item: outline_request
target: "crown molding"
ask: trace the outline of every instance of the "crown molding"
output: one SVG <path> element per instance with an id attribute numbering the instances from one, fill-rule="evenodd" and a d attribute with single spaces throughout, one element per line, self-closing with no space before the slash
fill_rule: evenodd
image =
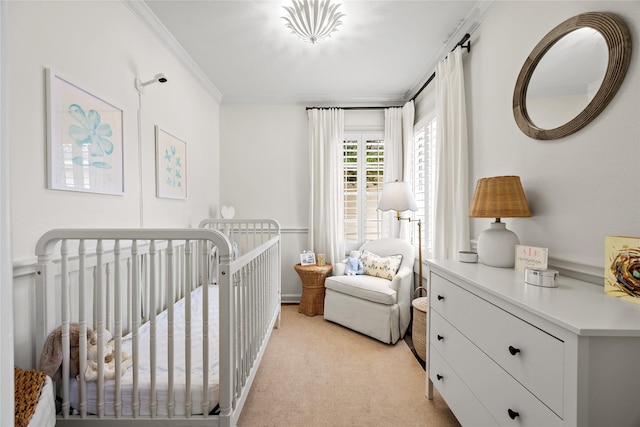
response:
<path id="1" fill-rule="evenodd" d="M 185 67 L 192 75 L 207 91 L 212 96 L 216 102 L 221 103 L 224 96 L 211 81 L 197 64 L 174 37 L 170 32 L 150 9 L 144 1 L 136 0 L 121 0 L 130 10 L 149 30 L 156 38 L 172 52 L 178 61 L 182 63 Z"/>

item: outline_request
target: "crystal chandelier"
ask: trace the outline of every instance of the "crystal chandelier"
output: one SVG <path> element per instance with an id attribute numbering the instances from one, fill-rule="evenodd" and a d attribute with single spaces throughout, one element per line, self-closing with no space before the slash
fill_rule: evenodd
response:
<path id="1" fill-rule="evenodd" d="M 285 26 L 304 41 L 314 44 L 330 36 L 342 22 L 340 19 L 345 15 L 337 10 L 340 4 L 331 4 L 330 0 L 292 0 L 293 6 L 291 7 L 283 6 L 289 15 L 281 17 L 286 21 Z"/>

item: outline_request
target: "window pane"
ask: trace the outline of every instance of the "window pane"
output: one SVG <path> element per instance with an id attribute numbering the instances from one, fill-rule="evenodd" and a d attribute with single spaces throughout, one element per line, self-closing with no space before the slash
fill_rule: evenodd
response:
<path id="1" fill-rule="evenodd" d="M 366 142 L 366 184 L 365 229 L 365 235 L 362 241 L 378 239 L 380 237 L 381 223 L 381 216 L 377 209 L 377 205 L 384 181 L 383 173 L 384 163 L 384 142 L 379 139 L 373 140 L 369 138 Z"/>
<path id="2" fill-rule="evenodd" d="M 381 225 L 381 215 L 377 210 L 377 204 L 384 180 L 383 174 L 384 156 L 384 144 L 381 133 L 364 133 L 359 132 L 346 134 L 343 146 L 344 172 L 344 215 L 345 243 L 355 249 L 366 240 L 379 238 Z"/>

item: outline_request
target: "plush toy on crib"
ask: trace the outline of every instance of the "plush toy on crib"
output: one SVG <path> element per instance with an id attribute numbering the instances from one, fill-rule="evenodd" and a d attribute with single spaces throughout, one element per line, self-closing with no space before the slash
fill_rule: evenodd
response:
<path id="1" fill-rule="evenodd" d="M 363 275 L 363 264 L 358 251 L 351 251 L 349 256 L 346 261 L 345 275 Z"/>

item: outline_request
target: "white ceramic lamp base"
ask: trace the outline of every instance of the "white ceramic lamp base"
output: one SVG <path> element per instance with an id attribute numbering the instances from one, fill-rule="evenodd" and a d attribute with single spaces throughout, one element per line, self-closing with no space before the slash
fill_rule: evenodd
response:
<path id="1" fill-rule="evenodd" d="M 519 244 L 519 240 L 516 234 L 510 230 L 506 229 L 506 224 L 499 222 L 492 222 L 489 229 L 484 230 L 479 236 L 477 242 L 477 247 L 478 257 L 482 263 L 489 266 L 506 268 L 515 266 L 515 246 Z"/>

